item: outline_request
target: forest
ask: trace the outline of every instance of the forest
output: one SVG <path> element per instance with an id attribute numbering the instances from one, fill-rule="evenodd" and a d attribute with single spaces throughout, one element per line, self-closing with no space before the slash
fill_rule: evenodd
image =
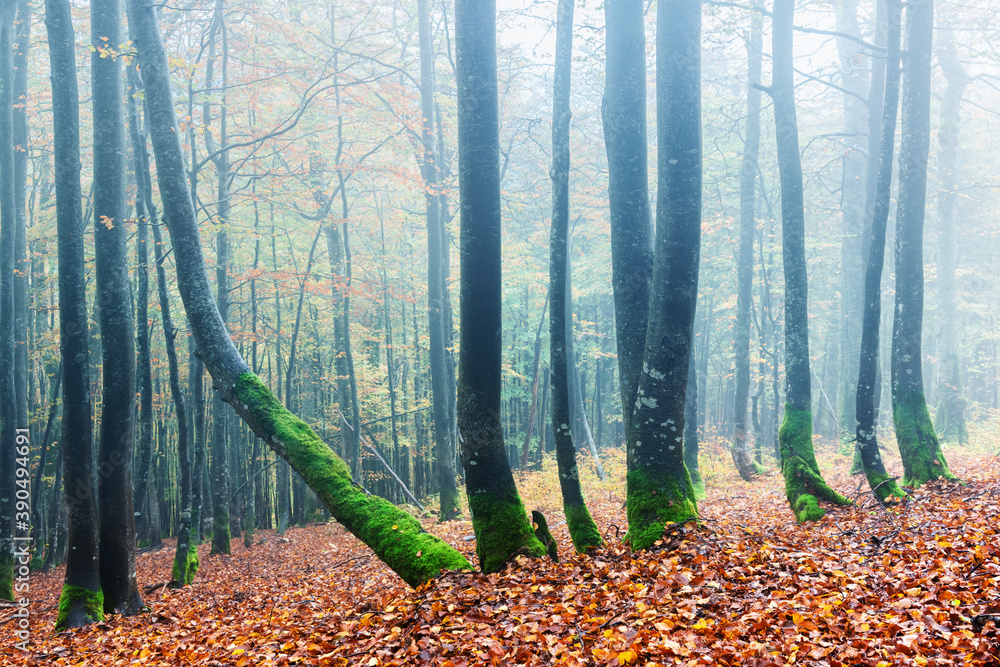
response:
<path id="1" fill-rule="evenodd" d="M 1000 665 L 1000 145 L 1000 19 L 988 0 L 441 0 L 188 0 L 176 5 L 134 0 L 0 0 L 0 663 L 15 665 L 747 665 Z"/>

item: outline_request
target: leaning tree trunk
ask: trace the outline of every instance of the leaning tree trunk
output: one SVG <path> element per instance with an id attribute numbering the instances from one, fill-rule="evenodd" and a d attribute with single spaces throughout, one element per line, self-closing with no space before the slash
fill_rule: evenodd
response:
<path id="1" fill-rule="evenodd" d="M 637 387 L 632 430 L 627 433 L 627 513 L 629 525 L 627 540 L 635 550 L 649 548 L 659 539 L 666 527 L 698 517 L 695 490 L 683 457 L 683 435 L 686 418 L 685 405 L 697 296 L 702 198 L 701 95 L 701 2 L 661 2 L 657 9 L 657 119 L 658 147 L 657 230 L 645 348 Z"/>
<path id="2" fill-rule="evenodd" d="M 887 40 L 887 60 L 879 153 L 878 159 L 879 165 L 867 257 L 860 359 L 855 412 L 857 421 L 856 432 L 857 450 L 870 487 L 881 501 L 891 495 L 901 497 L 905 495 L 894 480 L 889 477 L 882 462 L 877 441 L 875 405 L 876 392 L 880 389 L 878 374 L 881 316 L 881 281 L 884 262 L 885 239 L 891 196 L 892 166 L 899 94 L 900 68 L 900 24 L 901 0 L 885 0 L 888 18 Z"/>
<path id="3" fill-rule="evenodd" d="M 99 526 L 93 479 L 93 460 L 86 295 L 85 240 L 81 211 L 79 116 L 79 99 L 76 75 L 75 44 L 69 0 L 46 0 L 45 12 L 51 72 L 53 112 L 53 145 L 55 169 L 60 329 L 60 350 L 62 358 L 63 410 L 60 444 L 68 523 L 68 559 L 55 629 L 77 627 L 103 619 L 103 601 L 99 565 Z M 46 562 L 52 557 L 51 547 Z"/>
<path id="4" fill-rule="evenodd" d="M 747 117 L 740 178 L 740 222 L 736 327 L 734 345 L 734 357 L 736 370 L 733 437 L 731 453 L 736 468 L 742 479 L 749 481 L 764 469 L 754 459 L 749 447 L 747 431 L 747 407 L 751 379 L 750 366 L 750 343 L 754 242 L 756 226 L 755 210 L 756 196 L 756 180 L 760 139 L 760 121 L 761 91 L 756 85 L 760 83 L 762 67 L 762 42 L 763 20 L 761 12 L 754 10 L 751 17 L 751 25 L 747 47 L 749 65 L 747 95 Z M 759 0 L 756 9 L 761 9 Z"/>
<path id="5" fill-rule="evenodd" d="M 801 522 L 820 519 L 826 513 L 817 504 L 820 499 L 842 504 L 849 502 L 826 484 L 820 473 L 813 449 L 808 329 L 808 294 L 806 264 L 803 188 L 793 84 L 793 28 L 794 0 L 775 0 L 772 32 L 773 76 L 770 90 L 774 105 L 782 216 L 782 246 L 785 282 L 785 337 L 786 403 L 784 417 L 779 433 L 779 447 L 787 499 L 797 520 Z"/>
<path id="6" fill-rule="evenodd" d="M 501 309 L 501 221 L 495 1 L 491 0 L 455 0 L 458 101 L 458 135 L 461 248 L 460 348 L 458 390 L 458 425 L 469 506 L 477 542 L 477 554 L 482 572 L 495 572 L 518 551 L 541 557 L 547 548 L 536 539 L 516 487 L 507 458 L 500 417 L 502 324 Z"/>
<path id="7" fill-rule="evenodd" d="M 137 587 L 135 568 L 135 522 L 132 493 L 132 462 L 135 428 L 135 350 L 131 287 L 129 280 L 125 198 L 125 155 L 122 71 L 120 58 L 108 57 L 107 49 L 117 49 L 121 41 L 121 14 L 119 0 L 94 0 L 91 4 L 91 36 L 94 47 L 91 58 L 94 141 L 94 173 L 98 174 L 93 187 L 96 275 L 100 319 L 103 381 L 98 462 L 98 505 L 100 517 L 100 563 L 105 612 L 135 614 L 145 608 Z"/>
<path id="8" fill-rule="evenodd" d="M 552 303 L 550 314 L 550 358 L 552 385 L 552 418 L 555 425 L 555 442 L 559 481 L 568 530 L 576 550 L 581 553 L 602 543 L 600 533 L 587 507 L 582 494 L 570 421 L 570 403 L 568 373 L 568 339 L 572 332 L 567 325 L 567 306 L 571 299 L 567 289 L 569 260 L 568 244 L 570 151 L 569 139 L 572 39 L 574 0 L 559 0 L 557 10 L 556 55 L 553 95 L 552 146 L 553 161 L 550 173 L 552 184 L 552 219 L 550 249 L 550 291 Z"/>
<path id="9" fill-rule="evenodd" d="M 380 498 L 370 496 L 353 483 L 349 468 L 304 422 L 287 411 L 245 363 L 230 338 L 213 299 L 207 277 L 194 206 L 186 184 L 185 171 L 169 81 L 170 71 L 153 7 L 138 0 L 129 0 L 128 8 L 143 79 L 161 196 L 173 243 L 180 290 L 201 356 L 213 377 L 217 389 L 247 423 L 281 458 L 291 463 L 339 522 L 373 549 L 376 555 L 413 587 L 438 575 L 442 570 L 469 568 L 469 562 L 456 550 L 425 531 L 413 517 Z"/>
<path id="10" fill-rule="evenodd" d="M 647 165 L 646 91 L 645 38 L 642 0 L 620 0 L 605 3 L 606 33 L 606 73 L 602 115 L 608 166 L 608 187 L 617 350 L 623 415 L 626 439 L 632 431 L 633 415 L 647 329 L 650 285 L 653 263 Z"/>
<path id="11" fill-rule="evenodd" d="M 956 272 L 957 264 L 955 219 L 958 201 L 959 172 L 961 167 L 959 145 L 961 100 L 970 78 L 958 57 L 953 29 L 948 28 L 940 32 L 941 42 L 938 48 L 938 60 L 947 81 L 947 86 L 942 96 L 938 134 L 939 150 L 938 239 L 939 320 L 941 324 L 940 343 L 941 369 L 939 377 L 939 389 L 935 423 L 941 441 L 962 444 L 969 443 L 965 415 L 967 400 L 964 396 L 959 351 L 959 320 L 957 304 Z"/>
<path id="12" fill-rule="evenodd" d="M 923 386 L 921 341 L 923 314 L 923 229 L 925 213 L 926 181 L 930 134 L 930 89 L 933 19 L 933 0 L 911 0 L 907 10 L 907 46 L 905 55 L 906 77 L 903 82 L 899 187 L 895 248 L 896 298 L 893 322 L 891 373 L 893 419 L 904 472 L 903 485 L 916 486 L 938 478 L 955 479 L 946 462 L 926 405 Z"/>

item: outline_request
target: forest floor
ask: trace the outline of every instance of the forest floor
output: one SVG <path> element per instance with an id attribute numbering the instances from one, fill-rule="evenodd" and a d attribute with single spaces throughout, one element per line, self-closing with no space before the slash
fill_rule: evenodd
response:
<path id="1" fill-rule="evenodd" d="M 784 499 L 781 475 L 775 471 L 749 484 L 738 480 L 721 444 L 708 445 L 701 460 L 708 496 L 698 504 L 704 521 L 668 533 L 656 550 L 634 554 L 624 547 L 624 463 L 620 455 L 606 453 L 610 481 L 599 482 L 585 460 L 584 481 L 588 503 L 606 538 L 606 546 L 592 555 L 574 554 L 561 515 L 555 467 L 518 478 L 527 508 L 543 510 L 559 542 L 560 563 L 519 558 L 501 574 L 450 573 L 417 590 L 408 588 L 353 537 L 334 523 L 289 529 L 282 538 L 271 531 L 257 531 L 252 549 L 234 539 L 231 557 L 209 556 L 207 544 L 199 549 L 201 567 L 194 585 L 180 590 L 158 589 L 144 594 L 150 612 L 127 618 L 114 616 L 82 630 L 52 633 L 63 569 L 30 577 L 30 653 L 15 649 L 13 609 L 0 607 L 0 663 L 7 665 L 440 665 L 921 665 L 1000 665 L 1000 463 L 995 450 L 946 449 L 949 463 L 966 484 L 934 484 L 918 490 L 907 503 L 885 509 L 874 505 L 862 478 L 848 476 L 849 459 L 820 447 L 821 466 L 831 484 L 857 501 L 855 507 L 831 509 L 821 521 L 797 527 Z M 142 589 L 170 578 L 171 540 L 164 549 L 138 556 L 138 576 Z M 438 525 L 428 516 L 424 524 L 474 559 L 471 523 L 465 520 Z M 888 465 L 898 475 L 898 459 Z"/>

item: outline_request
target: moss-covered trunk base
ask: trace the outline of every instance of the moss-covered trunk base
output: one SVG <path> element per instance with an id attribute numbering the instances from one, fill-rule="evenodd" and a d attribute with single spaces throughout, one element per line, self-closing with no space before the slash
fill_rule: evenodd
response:
<path id="1" fill-rule="evenodd" d="M 7 600 L 14 600 L 13 591 L 13 584 L 15 564 L 15 558 L 11 550 L 4 553 L 0 552 L 0 599 Z M 13 491 L 6 491 L 10 493 Z"/>
<path id="2" fill-rule="evenodd" d="M 293 466 L 316 493 L 335 519 L 373 550 L 375 554 L 408 584 L 414 587 L 436 577 L 444 570 L 473 569 L 463 555 L 439 538 L 425 531 L 414 517 L 382 498 L 368 495 L 353 481 L 349 467 L 300 419 L 288 411 L 253 373 L 245 372 L 238 377 L 232 390 L 236 410 L 267 443 Z M 521 521 L 539 548 L 544 549 L 534 538 L 522 509 Z"/>
<path id="3" fill-rule="evenodd" d="M 923 392 L 894 389 L 892 398 L 893 418 L 897 441 L 904 470 L 903 486 L 917 487 L 935 479 L 958 480 L 950 471 L 942 451 L 941 446 L 930 418 Z"/>
<path id="4" fill-rule="evenodd" d="M 103 620 L 103 592 L 99 589 L 95 591 L 79 586 L 64 584 L 58 606 L 58 612 L 55 627 L 56 631 L 71 628 L 82 627 L 91 623 Z"/>
<path id="5" fill-rule="evenodd" d="M 627 474 L 627 513 L 629 528 L 625 539 L 633 550 L 649 549 L 661 537 L 665 528 L 698 517 L 694 488 L 685 466 L 677 475 L 664 471 L 633 470 Z"/>
<path id="6" fill-rule="evenodd" d="M 460 496 L 456 486 L 452 485 L 443 485 L 440 491 L 440 505 L 439 522 L 443 522 L 460 519 L 461 517 Z"/>
<path id="7" fill-rule="evenodd" d="M 817 504 L 820 499 L 840 505 L 847 505 L 851 502 L 832 489 L 825 481 L 820 473 L 816 460 L 812 440 L 812 417 L 810 411 L 798 409 L 790 404 L 786 404 L 783 422 L 779 430 L 779 449 L 787 499 L 796 519 L 800 523 L 817 520 L 823 517 L 826 512 Z"/>
<path id="8" fill-rule="evenodd" d="M 533 557 L 544 557 L 547 553 L 547 547 L 536 538 L 522 501 L 515 491 L 512 497 L 499 498 L 487 493 L 473 494 L 468 497 L 470 511 L 477 542 L 476 550 L 481 569 L 485 573 L 489 574 L 497 571 L 515 555 L 523 555 Z"/>
<path id="9" fill-rule="evenodd" d="M 600 532 L 586 505 L 576 505 L 564 504 L 564 514 L 566 518 L 568 529 L 575 548 L 578 553 L 584 553 L 589 549 L 598 547 L 603 543 Z"/>

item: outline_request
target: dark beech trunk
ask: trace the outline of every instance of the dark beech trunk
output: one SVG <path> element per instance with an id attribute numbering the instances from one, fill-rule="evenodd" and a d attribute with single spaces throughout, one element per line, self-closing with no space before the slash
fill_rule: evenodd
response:
<path id="1" fill-rule="evenodd" d="M 798 522 L 817 520 L 826 512 L 817 504 L 820 499 L 842 504 L 849 502 L 827 485 L 818 468 L 812 442 L 811 383 L 808 331 L 808 292 L 806 267 L 803 186 L 793 85 L 793 28 L 794 0 L 775 0 L 772 33 L 773 74 L 770 91 L 774 106 L 777 150 L 781 195 L 782 245 L 785 285 L 785 340 L 786 402 L 783 421 L 779 433 L 779 446 L 787 499 Z"/>
<path id="2" fill-rule="evenodd" d="M 55 629 L 77 627 L 103 619 L 103 601 L 99 565 L 99 526 L 94 485 L 86 294 L 86 271 L 84 261 L 85 232 L 81 212 L 79 102 L 76 74 L 75 43 L 69 0 L 45 0 L 45 15 L 50 59 L 53 109 L 57 234 L 59 273 L 60 354 L 62 358 L 63 410 L 60 445 L 68 524 L 68 559 Z M 52 548 L 45 561 L 54 561 Z"/>
<path id="3" fill-rule="evenodd" d="M 477 540 L 477 554 L 482 572 L 494 572 L 518 552 L 542 557 L 547 549 L 535 536 L 516 487 L 507 458 L 501 423 L 501 224 L 498 103 L 496 45 L 496 9 L 494 0 L 455 0 L 458 100 L 458 134 L 461 249 L 460 348 L 457 411 L 460 444 L 470 511 Z"/>
<path id="4" fill-rule="evenodd" d="M 632 432 L 633 414 L 647 331 L 650 283 L 653 262 L 648 184 L 646 102 L 646 50 L 642 0 L 621 0 L 605 3 L 606 33 L 606 66 L 605 89 L 602 105 L 602 117 L 608 164 L 612 265 L 617 347 L 622 406 L 626 437 Z"/>
<path id="5" fill-rule="evenodd" d="M 559 0 L 557 8 L 556 51 L 553 92 L 552 143 L 553 160 L 549 175 L 552 181 L 552 220 L 550 240 L 550 292 L 552 303 L 550 314 L 550 358 L 552 386 L 552 419 L 555 426 L 555 441 L 558 472 L 564 512 L 572 541 L 577 551 L 583 553 L 587 548 L 599 546 L 602 542 L 600 533 L 586 506 L 582 493 L 576 459 L 576 449 L 571 428 L 569 384 L 569 339 L 572 334 L 571 295 L 568 288 L 569 258 L 569 194 L 570 152 L 569 135 L 571 114 L 570 105 L 572 41 L 574 0 Z"/>
<path id="6" fill-rule="evenodd" d="M 913 0 L 907 4 L 907 46 L 904 57 L 905 78 L 903 82 L 899 166 L 899 191 L 896 221 L 895 255 L 896 295 L 893 322 L 891 361 L 893 421 L 904 470 L 903 486 L 917 486 L 937 478 L 956 479 L 949 469 L 928 411 L 924 395 L 921 340 L 923 316 L 923 229 L 925 213 L 927 168 L 930 137 L 930 88 L 933 22 L 933 0 Z"/>
<path id="7" fill-rule="evenodd" d="M 870 230 L 865 276 L 864 301 L 859 370 L 856 392 L 856 439 L 860 460 L 870 486 L 880 501 L 891 495 L 901 497 L 905 495 L 893 479 L 889 477 L 882 462 L 877 441 L 875 401 L 880 387 L 878 376 L 881 312 L 881 282 L 884 263 L 885 241 L 891 194 L 892 169 L 900 79 L 900 22 L 902 9 L 900 0 L 885 0 L 887 12 L 887 64 L 884 79 L 884 95 L 879 147 L 877 181 L 873 197 L 873 215 Z"/>
<path id="8" fill-rule="evenodd" d="M 629 529 L 626 539 L 634 549 L 651 548 L 668 526 L 698 517 L 694 487 L 683 459 L 685 404 L 697 298 L 702 199 L 701 95 L 701 2 L 660 2 L 657 9 L 657 96 L 658 172 L 656 243 L 650 294 L 648 327 L 635 401 L 632 428 L 627 434 L 627 510 Z"/>

